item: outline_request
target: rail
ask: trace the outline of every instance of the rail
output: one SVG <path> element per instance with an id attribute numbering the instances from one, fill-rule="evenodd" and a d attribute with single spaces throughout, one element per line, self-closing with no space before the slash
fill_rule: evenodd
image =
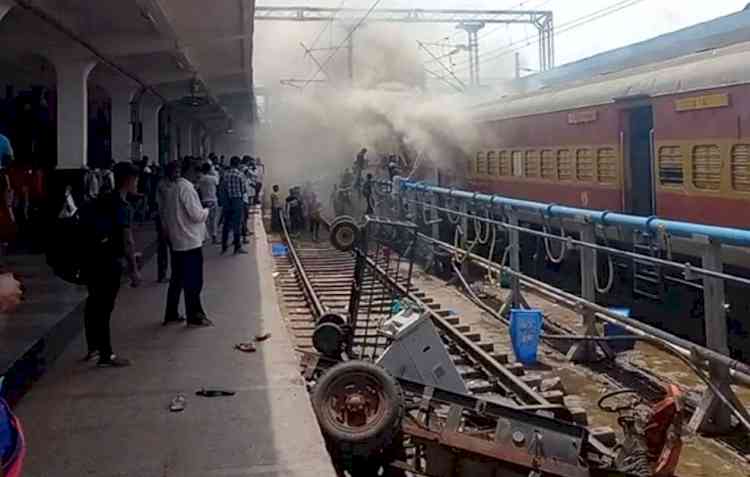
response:
<path id="1" fill-rule="evenodd" d="M 287 244 L 289 253 L 297 273 L 302 282 L 304 293 L 308 298 L 315 314 L 319 319 L 327 313 L 327 308 L 325 307 L 315 291 L 295 248 L 287 227 L 286 221 L 283 212 L 280 217 L 284 239 Z"/>

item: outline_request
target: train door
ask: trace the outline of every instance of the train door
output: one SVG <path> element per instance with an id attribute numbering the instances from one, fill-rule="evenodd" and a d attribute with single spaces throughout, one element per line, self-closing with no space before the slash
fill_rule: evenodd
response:
<path id="1" fill-rule="evenodd" d="M 652 139 L 654 123 L 652 107 L 650 105 L 635 108 L 628 111 L 629 115 L 628 123 L 629 129 L 628 144 L 629 158 L 628 163 L 630 183 L 628 212 L 636 215 L 647 216 L 655 215 L 655 204 L 653 174 L 653 154 Z"/>

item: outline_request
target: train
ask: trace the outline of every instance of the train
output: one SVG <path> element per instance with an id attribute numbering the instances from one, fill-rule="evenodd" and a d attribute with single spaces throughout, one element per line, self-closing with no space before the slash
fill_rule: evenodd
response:
<path id="1" fill-rule="evenodd" d="M 451 185 L 485 193 L 540 202 L 738 228 L 750 228 L 750 71 L 750 11 L 746 11 L 635 47 L 635 54 L 617 51 L 549 76 L 556 78 L 543 87 L 476 100 L 470 109 L 480 138 L 442 177 L 448 177 Z M 639 271 L 639 263 L 618 260 L 615 270 L 619 277 L 612 296 L 601 298 L 612 304 L 625 304 L 646 320 L 697 342 L 703 341 L 701 283 L 672 270 L 653 267 Z M 728 283 L 726 296 L 732 355 L 747 362 L 750 357 L 750 300 L 746 289 Z M 547 263 L 539 267 L 539 245 L 528 239 L 523 252 L 526 272 L 574 290 L 576 285 L 564 277 L 577 276 L 575 258 L 563 266 Z M 750 277 L 750 250 L 724 246 L 724 269 L 739 276 Z M 673 248 L 656 250 L 656 254 L 700 265 L 701 248 L 693 242 L 676 240 Z M 612 237 L 638 252 L 655 254 L 654 242 L 640 245 L 625 237 Z M 541 226 L 544 218 L 528 218 L 531 227 Z M 710 34 L 730 24 L 731 33 Z M 648 52 L 641 61 L 633 60 L 639 50 Z M 659 44 L 676 46 L 671 53 Z M 617 64 L 622 57 L 632 64 Z M 692 34 L 701 41 L 688 41 Z"/>
<path id="2" fill-rule="evenodd" d="M 582 207 L 732 227 L 750 227 L 750 152 L 750 41 L 718 50 L 708 51 L 630 70 L 616 75 L 543 93 L 506 101 L 492 109 L 483 106 L 479 125 L 481 143 L 467 165 L 467 179 L 473 189 L 515 197 Z"/>

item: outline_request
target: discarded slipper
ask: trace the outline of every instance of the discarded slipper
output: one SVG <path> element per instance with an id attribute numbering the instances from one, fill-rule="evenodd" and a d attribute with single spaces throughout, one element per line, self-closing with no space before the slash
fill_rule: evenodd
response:
<path id="1" fill-rule="evenodd" d="M 186 406 L 186 401 L 185 397 L 181 395 L 177 395 L 177 396 L 173 398 L 170 404 L 169 408 L 170 412 L 180 412 L 184 410 Z"/>
<path id="2" fill-rule="evenodd" d="M 196 392 L 196 395 L 203 397 L 223 397 L 234 396 L 237 392 L 227 390 L 215 389 L 207 389 L 203 388 Z"/>
<path id="3" fill-rule="evenodd" d="M 255 341 L 260 343 L 266 341 L 272 337 L 271 333 L 266 333 L 264 334 L 255 336 Z"/>
<path id="4" fill-rule="evenodd" d="M 242 343 L 235 345 L 235 349 L 247 353 L 253 353 L 257 351 L 255 345 L 252 343 Z"/>

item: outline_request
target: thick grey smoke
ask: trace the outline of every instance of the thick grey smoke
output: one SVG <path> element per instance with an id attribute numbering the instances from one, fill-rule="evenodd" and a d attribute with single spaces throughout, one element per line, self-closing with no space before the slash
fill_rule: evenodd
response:
<path id="1" fill-rule="evenodd" d="M 394 154 L 408 155 L 410 160 L 426 164 L 426 157 L 435 165 L 447 166 L 460 159 L 476 140 L 474 127 L 464 110 L 462 96 L 456 94 L 434 95 L 425 91 L 425 77 L 415 40 L 403 34 L 403 30 L 386 26 L 372 26 L 358 33 L 356 40 L 356 87 L 351 87 L 346 72 L 346 50 L 340 53 L 327 69 L 329 81 L 324 84 L 313 83 L 303 90 L 276 87 L 269 112 L 270 123 L 259 130 L 256 138 L 257 151 L 267 165 L 268 184 L 277 183 L 284 188 L 309 181 L 317 184 L 320 192 L 324 193 L 346 167 L 350 167 L 359 148 L 368 147 L 370 163 L 379 161 L 381 155 Z"/>

